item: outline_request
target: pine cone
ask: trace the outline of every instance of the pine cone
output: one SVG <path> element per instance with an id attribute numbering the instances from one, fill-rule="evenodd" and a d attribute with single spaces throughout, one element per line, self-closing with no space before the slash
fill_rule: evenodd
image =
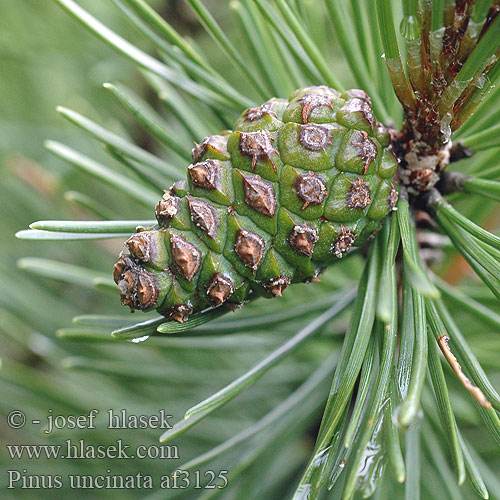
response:
<path id="1" fill-rule="evenodd" d="M 134 309 L 149 310 L 155 308 L 163 315 L 181 322 L 194 312 L 226 303 L 241 304 L 251 292 L 270 298 L 279 296 L 290 283 L 314 280 L 325 267 L 341 258 L 354 247 L 362 245 L 396 204 L 398 196 L 393 180 L 398 163 L 391 150 L 388 131 L 374 118 L 369 97 L 362 90 L 351 90 L 341 93 L 324 85 L 296 90 L 288 100 L 273 98 L 259 107 L 247 109 L 237 120 L 233 130 L 206 138 L 192 150 L 192 163 L 187 170 L 187 180 L 175 183 L 156 206 L 157 228 L 139 231 L 127 240 L 129 255 L 122 254 L 114 269 L 114 277 L 120 291 L 122 304 Z"/>

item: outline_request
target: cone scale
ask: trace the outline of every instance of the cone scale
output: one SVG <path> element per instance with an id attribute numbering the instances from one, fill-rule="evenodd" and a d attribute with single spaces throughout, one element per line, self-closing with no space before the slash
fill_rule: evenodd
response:
<path id="1" fill-rule="evenodd" d="M 296 90 L 288 100 L 274 98 L 258 107 L 247 109 L 237 120 L 232 130 L 206 138 L 192 150 L 192 163 L 187 169 L 187 180 L 175 183 L 164 195 L 154 210 L 159 225 L 153 228 L 141 228 L 126 241 L 127 252 L 122 252 L 114 269 L 114 277 L 119 289 L 122 303 L 132 310 L 156 310 L 167 318 L 183 322 L 193 313 L 211 307 L 242 304 L 249 295 L 254 293 L 269 298 L 280 296 L 291 283 L 314 281 L 323 270 L 340 259 L 353 248 L 365 243 L 396 204 L 398 196 L 394 181 L 398 162 L 391 149 L 388 131 L 375 120 L 367 93 L 354 89 L 341 93 L 324 85 Z"/>

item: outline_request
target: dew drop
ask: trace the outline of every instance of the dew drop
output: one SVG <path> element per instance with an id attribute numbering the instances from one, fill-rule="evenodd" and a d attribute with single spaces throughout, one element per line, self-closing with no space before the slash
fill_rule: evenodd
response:
<path id="1" fill-rule="evenodd" d="M 140 343 L 146 341 L 150 336 L 148 335 L 146 335 L 141 337 L 135 338 L 130 340 L 130 342 L 135 343 Z"/>
<path id="2" fill-rule="evenodd" d="M 309 500 L 310 498 L 311 488 L 311 484 L 303 484 L 305 485 L 301 485 L 294 496 L 294 500 Z"/>
<path id="3" fill-rule="evenodd" d="M 37 333 L 31 335 L 29 339 L 29 346 L 31 350 L 41 356 L 45 356 L 51 353 L 53 346 L 52 342 L 48 338 L 41 334 Z"/>
<path id="4" fill-rule="evenodd" d="M 483 88 L 485 83 L 486 83 L 486 79 L 485 75 L 482 75 L 476 80 L 475 85 L 477 88 L 481 89 Z"/>
<path id="5" fill-rule="evenodd" d="M 448 143 L 451 139 L 452 132 L 450 124 L 452 119 L 452 114 L 450 113 L 446 113 L 446 115 L 441 119 L 440 126 L 440 130 L 441 132 L 444 136 L 444 143 Z"/>

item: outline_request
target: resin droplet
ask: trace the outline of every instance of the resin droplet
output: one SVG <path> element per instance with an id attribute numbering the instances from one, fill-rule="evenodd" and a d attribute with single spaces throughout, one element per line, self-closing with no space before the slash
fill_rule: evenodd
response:
<path id="1" fill-rule="evenodd" d="M 188 281 L 192 281 L 199 269 L 201 264 L 201 252 L 192 244 L 187 241 L 182 237 L 171 233 L 170 240 L 170 246 L 174 265 L 182 276 Z"/>
<path id="2" fill-rule="evenodd" d="M 312 151 L 316 151 L 324 149 L 327 146 L 332 144 L 330 137 L 330 132 L 328 128 L 320 125 L 312 124 L 307 124 L 305 125 L 300 125 L 299 140 L 300 144 L 305 148 Z"/>
<path id="3" fill-rule="evenodd" d="M 217 212 L 213 206 L 203 201 L 196 199 L 188 198 L 188 204 L 192 221 L 198 227 L 206 234 L 212 238 L 214 238 L 217 233 L 219 226 L 219 218 Z"/>
<path id="4" fill-rule="evenodd" d="M 269 217 L 273 217 L 275 215 L 276 207 L 276 200 L 274 190 L 272 183 L 263 179 L 258 175 L 250 175 L 246 176 L 242 175 L 245 200 L 246 204 L 258 212 Z"/>
<path id="5" fill-rule="evenodd" d="M 352 183 L 350 190 L 347 196 L 347 204 L 349 208 L 354 209 L 363 209 L 367 207 L 371 202 L 370 195 L 370 190 L 367 184 L 360 178 L 358 178 L 357 182 Z"/>
<path id="6" fill-rule="evenodd" d="M 172 195 L 169 191 L 165 191 L 162 200 L 156 205 L 155 210 L 155 215 L 157 220 L 160 225 L 164 225 L 168 223 L 174 216 L 176 216 L 179 210 L 179 198 Z"/>
<path id="7" fill-rule="evenodd" d="M 299 254 L 307 256 L 311 256 L 313 252 L 315 243 L 318 241 L 318 237 L 317 232 L 314 228 L 306 224 L 299 225 L 295 225 L 292 230 L 289 237 L 289 242 L 293 249 Z"/>
<path id="8" fill-rule="evenodd" d="M 297 194 L 304 203 L 301 210 L 303 210 L 310 205 L 320 205 L 324 200 L 327 194 L 326 183 L 322 177 L 310 171 L 308 174 L 300 174 L 297 179 L 296 186 Z"/>
<path id="9" fill-rule="evenodd" d="M 276 174 L 277 170 L 276 167 L 271 158 L 273 152 L 278 153 L 278 151 L 272 147 L 272 137 L 270 133 L 266 131 L 258 132 L 242 132 L 240 136 L 239 147 L 241 154 L 252 158 L 252 169 L 255 169 L 257 161 L 262 160 L 266 160 L 270 161 Z"/>
<path id="10" fill-rule="evenodd" d="M 391 184 L 391 190 L 388 196 L 387 201 L 389 206 L 391 210 L 395 207 L 398 201 L 399 196 L 398 193 L 393 184 Z"/>
<path id="11" fill-rule="evenodd" d="M 193 308 L 190 302 L 186 302 L 188 303 L 177 305 L 170 309 L 167 316 L 176 321 L 180 323 L 183 323 L 188 320 L 193 310 Z"/>
<path id="12" fill-rule="evenodd" d="M 338 238 L 333 242 L 332 246 L 332 250 L 336 257 L 340 258 L 344 257 L 342 256 L 351 249 L 352 245 L 356 238 L 356 234 L 352 231 L 348 230 L 342 225 L 341 227 L 342 231 Z"/>
<path id="13" fill-rule="evenodd" d="M 316 94 L 306 94 L 299 101 L 302 106 L 302 119 L 303 123 L 308 123 L 310 113 L 311 113 L 314 108 L 324 106 L 328 106 L 330 109 L 335 110 L 331 102 L 331 96 L 322 95 Z"/>
<path id="14" fill-rule="evenodd" d="M 237 233 L 235 244 L 235 250 L 238 256 L 244 264 L 255 272 L 263 258 L 265 250 L 265 243 L 262 237 L 254 233 L 244 229 L 239 229 Z"/>
<path id="15" fill-rule="evenodd" d="M 217 189 L 219 184 L 220 170 L 219 172 L 220 167 L 215 160 L 207 160 L 188 166 L 188 174 L 193 184 L 198 187 L 213 190 Z"/>
<path id="16" fill-rule="evenodd" d="M 207 289 L 207 295 L 214 306 L 218 306 L 224 303 L 228 298 L 234 291 L 234 286 L 232 281 L 228 278 L 220 273 L 215 273 L 208 284 Z"/>
<path id="17" fill-rule="evenodd" d="M 288 276 L 280 276 L 280 277 L 272 279 L 268 281 L 264 284 L 264 288 L 271 294 L 275 297 L 281 297 L 284 290 L 290 285 L 291 281 Z"/>

